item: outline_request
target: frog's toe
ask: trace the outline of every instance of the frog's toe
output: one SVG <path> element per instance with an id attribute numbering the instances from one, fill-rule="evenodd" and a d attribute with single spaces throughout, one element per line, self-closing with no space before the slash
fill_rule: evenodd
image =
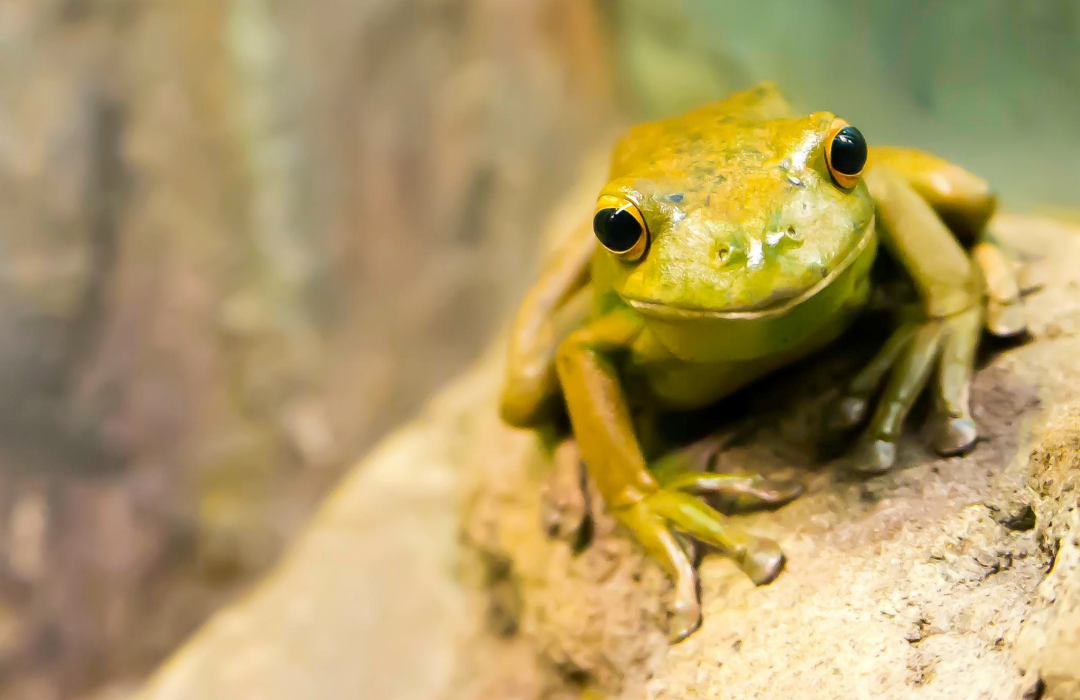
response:
<path id="1" fill-rule="evenodd" d="M 969 417 L 949 417 L 938 426 L 934 440 L 934 447 L 941 456 L 952 456 L 964 454 L 973 448 L 978 437 L 978 432 L 974 421 Z"/>
<path id="2" fill-rule="evenodd" d="M 865 435 L 858 443 L 852 454 L 852 468 L 855 472 L 868 475 L 885 473 L 895 466 L 897 455 L 897 450 L 895 442 Z"/>
<path id="3" fill-rule="evenodd" d="M 784 564 L 784 555 L 775 541 L 744 532 L 726 520 L 724 516 L 700 499 L 682 492 L 664 489 L 649 496 L 645 504 L 650 511 L 667 520 L 678 530 L 733 557 L 743 571 L 758 585 L 770 582 L 780 573 Z"/>
<path id="4" fill-rule="evenodd" d="M 1026 331 L 1027 327 L 1026 317 L 1023 303 L 1018 300 L 1013 303 L 1003 304 L 991 300 L 988 305 L 987 312 L 986 328 L 992 335 L 1002 338 L 1014 337 Z"/>
<path id="5" fill-rule="evenodd" d="M 993 235 L 985 237 L 975 246 L 972 253 L 974 260 L 981 270 L 985 284 L 987 296 L 985 327 L 992 334 L 999 337 L 1013 337 L 1025 331 L 1027 326 L 1022 298 L 1023 294 L 1018 281 L 1018 269 L 1011 257 Z"/>
<path id="6" fill-rule="evenodd" d="M 741 569 L 756 585 L 767 585 L 776 579 L 782 571 L 786 562 L 786 558 L 778 543 L 771 539 L 762 537 L 747 545 L 738 562 Z"/>
<path id="7" fill-rule="evenodd" d="M 864 423 L 868 419 L 870 401 L 865 397 L 861 396 L 849 395 L 842 398 L 828 406 L 823 417 L 823 424 L 824 432 L 828 435 L 835 435 L 843 433 Z"/>
<path id="8" fill-rule="evenodd" d="M 669 610 L 669 626 L 668 635 L 670 643 L 675 644 L 684 640 L 699 628 L 702 623 L 701 605 L 696 598 L 683 597 L 674 601 Z"/>
<path id="9" fill-rule="evenodd" d="M 803 486 L 795 480 L 767 480 L 757 475 L 737 475 L 706 472 L 684 472 L 677 474 L 666 474 L 659 482 L 666 488 L 702 495 L 714 497 L 717 505 L 724 511 L 748 511 L 777 508 L 790 502 L 803 493 Z"/>
<path id="10" fill-rule="evenodd" d="M 887 341 L 866 366 L 851 379 L 843 396 L 836 402 L 830 405 L 825 411 L 823 428 L 827 439 L 839 437 L 850 430 L 867 422 L 871 417 L 871 397 L 877 393 L 885 379 L 898 364 L 902 365 L 909 360 L 912 353 L 910 349 L 918 329 L 918 324 L 907 322 L 896 328 Z"/>
<path id="11" fill-rule="evenodd" d="M 805 490 L 802 484 L 795 480 L 778 480 L 768 481 L 760 480 L 757 486 L 747 491 L 743 496 L 734 506 L 740 509 L 746 509 L 766 507 L 772 508 L 783 506 L 801 496 Z"/>
<path id="12" fill-rule="evenodd" d="M 934 446 L 938 453 L 945 457 L 964 453 L 973 447 L 978 436 L 977 429 L 970 412 L 970 387 L 976 350 L 984 319 L 981 310 L 976 308 L 958 315 L 948 321 L 937 384 L 938 423 L 935 427 Z"/>
<path id="13" fill-rule="evenodd" d="M 678 479 L 688 473 L 705 473 L 710 471 L 718 456 L 738 435 L 734 430 L 721 433 L 716 433 L 680 449 L 669 452 L 651 463 L 648 467 L 656 479 L 662 483 L 668 480 Z"/>

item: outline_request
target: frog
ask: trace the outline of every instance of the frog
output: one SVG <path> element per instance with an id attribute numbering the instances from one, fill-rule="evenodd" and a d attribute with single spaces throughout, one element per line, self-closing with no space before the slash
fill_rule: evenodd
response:
<path id="1" fill-rule="evenodd" d="M 696 542 L 724 553 L 758 586 L 775 581 L 787 560 L 776 540 L 744 531 L 714 506 L 713 498 L 774 509 L 799 497 L 801 485 L 768 482 L 759 476 L 691 469 L 655 451 L 655 416 L 711 407 L 775 372 L 830 349 L 873 303 L 876 262 L 891 260 L 915 294 L 895 311 L 889 333 L 874 357 L 850 377 L 824 416 L 825 432 L 855 435 L 848 462 L 855 472 L 871 478 L 897 467 L 897 442 L 916 398 L 927 391 L 933 395 L 932 448 L 944 457 L 974 450 L 979 433 L 971 411 L 970 390 L 977 348 L 984 334 L 1012 338 L 1026 328 L 1016 258 L 993 232 L 998 197 L 986 180 L 938 156 L 913 148 L 869 145 L 859 128 L 830 111 L 795 112 L 776 85 L 768 81 L 682 114 L 633 126 L 613 147 L 607 179 L 593 208 L 550 259 L 521 303 L 512 327 L 499 409 L 505 423 L 542 433 L 563 418 L 604 507 L 671 578 L 668 633 L 673 644 L 688 638 L 702 623 L 698 578 L 691 553 Z"/>

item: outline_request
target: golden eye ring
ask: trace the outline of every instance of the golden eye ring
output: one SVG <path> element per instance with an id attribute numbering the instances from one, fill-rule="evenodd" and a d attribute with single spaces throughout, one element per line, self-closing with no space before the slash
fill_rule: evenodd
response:
<path id="1" fill-rule="evenodd" d="M 846 121 L 838 118 L 831 125 L 825 144 L 826 162 L 831 176 L 839 187 L 847 189 L 856 186 L 866 164 L 868 152 L 866 141 L 860 131 Z"/>
<path id="2" fill-rule="evenodd" d="M 593 220 L 593 230 L 600 244 L 612 254 L 626 261 L 636 261 L 643 256 L 648 246 L 649 238 L 648 228 L 643 216 L 637 206 L 627 200 L 609 195 L 600 196 Z"/>

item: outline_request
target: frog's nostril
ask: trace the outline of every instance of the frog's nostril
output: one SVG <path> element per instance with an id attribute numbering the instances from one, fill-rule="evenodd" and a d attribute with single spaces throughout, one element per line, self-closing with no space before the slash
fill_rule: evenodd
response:
<path id="1" fill-rule="evenodd" d="M 789 225 L 785 229 L 773 231 L 765 234 L 766 243 L 771 248 L 776 248 L 785 249 L 802 246 L 803 241 L 793 225 Z"/>
<path id="2" fill-rule="evenodd" d="M 741 265 L 747 259 L 747 253 L 745 247 L 737 241 L 715 242 L 712 251 L 713 260 L 715 260 L 714 266 L 720 268 L 728 268 Z"/>

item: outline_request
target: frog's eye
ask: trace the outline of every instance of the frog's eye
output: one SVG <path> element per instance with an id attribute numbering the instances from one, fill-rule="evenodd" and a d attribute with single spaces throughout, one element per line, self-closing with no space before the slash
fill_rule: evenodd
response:
<path id="1" fill-rule="evenodd" d="M 866 163 L 868 150 L 864 137 L 858 129 L 841 119 L 837 119 L 832 123 L 825 145 L 826 161 L 831 175 L 837 184 L 844 188 L 851 188 L 857 183 Z"/>
<path id="2" fill-rule="evenodd" d="M 640 210 L 632 203 L 616 197 L 605 195 L 600 198 L 593 221 L 593 230 L 601 245 L 610 252 L 622 259 L 629 261 L 638 260 L 644 253 L 648 244 L 648 230 Z"/>

